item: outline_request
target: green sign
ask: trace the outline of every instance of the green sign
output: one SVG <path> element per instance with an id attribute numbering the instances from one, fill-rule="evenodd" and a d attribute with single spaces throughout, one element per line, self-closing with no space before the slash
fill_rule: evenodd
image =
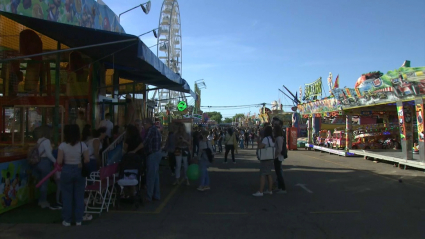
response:
<path id="1" fill-rule="evenodd" d="M 177 106 L 178 110 L 180 111 L 184 111 L 187 107 L 187 105 L 185 101 L 180 101 Z"/>
<path id="2" fill-rule="evenodd" d="M 308 100 L 315 96 L 318 97 L 320 97 L 322 93 L 322 78 L 320 77 L 319 79 L 314 82 L 309 84 L 305 84 L 305 88 L 304 95 L 306 99 L 307 100 Z"/>

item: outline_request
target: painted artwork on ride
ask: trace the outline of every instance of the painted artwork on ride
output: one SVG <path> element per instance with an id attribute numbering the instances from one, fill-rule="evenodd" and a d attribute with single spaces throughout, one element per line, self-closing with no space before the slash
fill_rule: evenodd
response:
<path id="1" fill-rule="evenodd" d="M 425 67 L 402 67 L 393 71 L 389 71 L 385 75 L 378 71 L 364 74 L 357 80 L 354 88 L 336 88 L 332 89 L 332 95 L 321 100 L 308 101 L 298 105 L 298 110 L 302 115 L 318 113 L 322 114 L 326 112 L 333 112 L 353 108 L 383 104 L 388 103 L 393 103 L 399 100 L 414 100 L 415 97 L 425 95 Z"/>
<path id="2" fill-rule="evenodd" d="M 124 30 L 119 23 L 118 17 L 115 14 L 110 8 L 101 1 L 89 0 L 48 0 L 44 1 L 26 0 L 0 0 L 0 11 L 12 13 L 61 23 L 115 32 L 124 32 Z"/>
<path id="3" fill-rule="evenodd" d="M 31 169 L 26 159 L 21 160 L 13 161 L 8 162 L 0 163 L 0 179 L 1 177 L 0 186 L 0 214 L 32 201 L 38 198 L 39 192 L 34 188 L 38 180 L 36 176 Z M 49 181 L 48 189 L 48 193 L 53 192 L 56 187 L 51 183 Z"/>

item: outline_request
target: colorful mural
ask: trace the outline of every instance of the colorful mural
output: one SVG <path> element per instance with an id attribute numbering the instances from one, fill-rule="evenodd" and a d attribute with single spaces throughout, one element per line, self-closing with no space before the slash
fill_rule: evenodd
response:
<path id="1" fill-rule="evenodd" d="M 298 110 L 302 115 L 317 113 L 321 113 L 345 110 L 345 109 L 376 105 L 384 103 L 393 103 L 399 100 L 412 100 L 419 95 L 425 95 L 425 67 L 402 67 L 396 70 L 387 72 L 384 76 L 381 72 L 373 72 L 364 74 L 358 79 L 354 88 L 336 88 L 332 90 L 332 95 L 321 100 L 312 101 L 298 105 Z"/>
<path id="2" fill-rule="evenodd" d="M 92 0 L 0 0 L 0 11 L 8 12 L 35 18 L 58 22 L 73 25 L 116 32 L 124 32 L 124 30 L 119 23 L 118 18 L 111 9 L 100 1 L 99 2 Z"/>

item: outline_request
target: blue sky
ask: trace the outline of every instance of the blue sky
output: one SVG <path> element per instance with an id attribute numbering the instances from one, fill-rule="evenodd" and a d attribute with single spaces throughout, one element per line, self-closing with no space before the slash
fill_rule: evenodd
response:
<path id="1" fill-rule="evenodd" d="M 300 87 L 321 77 L 327 90 L 326 79 L 330 72 L 340 76 L 340 87 L 353 87 L 360 74 L 378 70 L 385 73 L 400 67 L 404 60 L 410 60 L 412 66 L 425 66 L 425 0 L 419 0 L 295 0 L 267 0 L 263 1 L 243 0 L 179 0 L 181 14 L 183 53 L 183 76 L 193 89 L 195 80 L 204 79 L 207 86 L 202 92 L 202 106 L 228 106 L 268 103 L 280 99 L 283 105 L 292 104 L 278 89 L 285 85 L 295 93 Z M 139 8 L 121 16 L 121 23 L 127 33 L 137 35 L 158 27 L 162 0 L 153 0 L 151 11 L 147 16 Z M 107 5 L 117 14 L 144 2 L 135 0 L 103 0 Z M 234 110 L 219 110 L 225 118 L 240 113 L 258 113 L 258 108 L 251 107 Z M 156 40 L 150 33 L 140 38 L 149 46 L 156 44 Z M 209 111 L 206 107 L 201 109 Z"/>

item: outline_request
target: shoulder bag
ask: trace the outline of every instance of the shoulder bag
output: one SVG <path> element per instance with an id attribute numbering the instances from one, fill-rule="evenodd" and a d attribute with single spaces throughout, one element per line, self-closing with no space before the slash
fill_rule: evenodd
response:
<path id="1" fill-rule="evenodd" d="M 275 147 L 270 145 L 269 137 L 267 137 L 268 145 L 269 146 L 258 150 L 258 155 L 257 155 L 259 160 L 261 161 L 266 160 L 274 160 L 275 158 Z"/>

